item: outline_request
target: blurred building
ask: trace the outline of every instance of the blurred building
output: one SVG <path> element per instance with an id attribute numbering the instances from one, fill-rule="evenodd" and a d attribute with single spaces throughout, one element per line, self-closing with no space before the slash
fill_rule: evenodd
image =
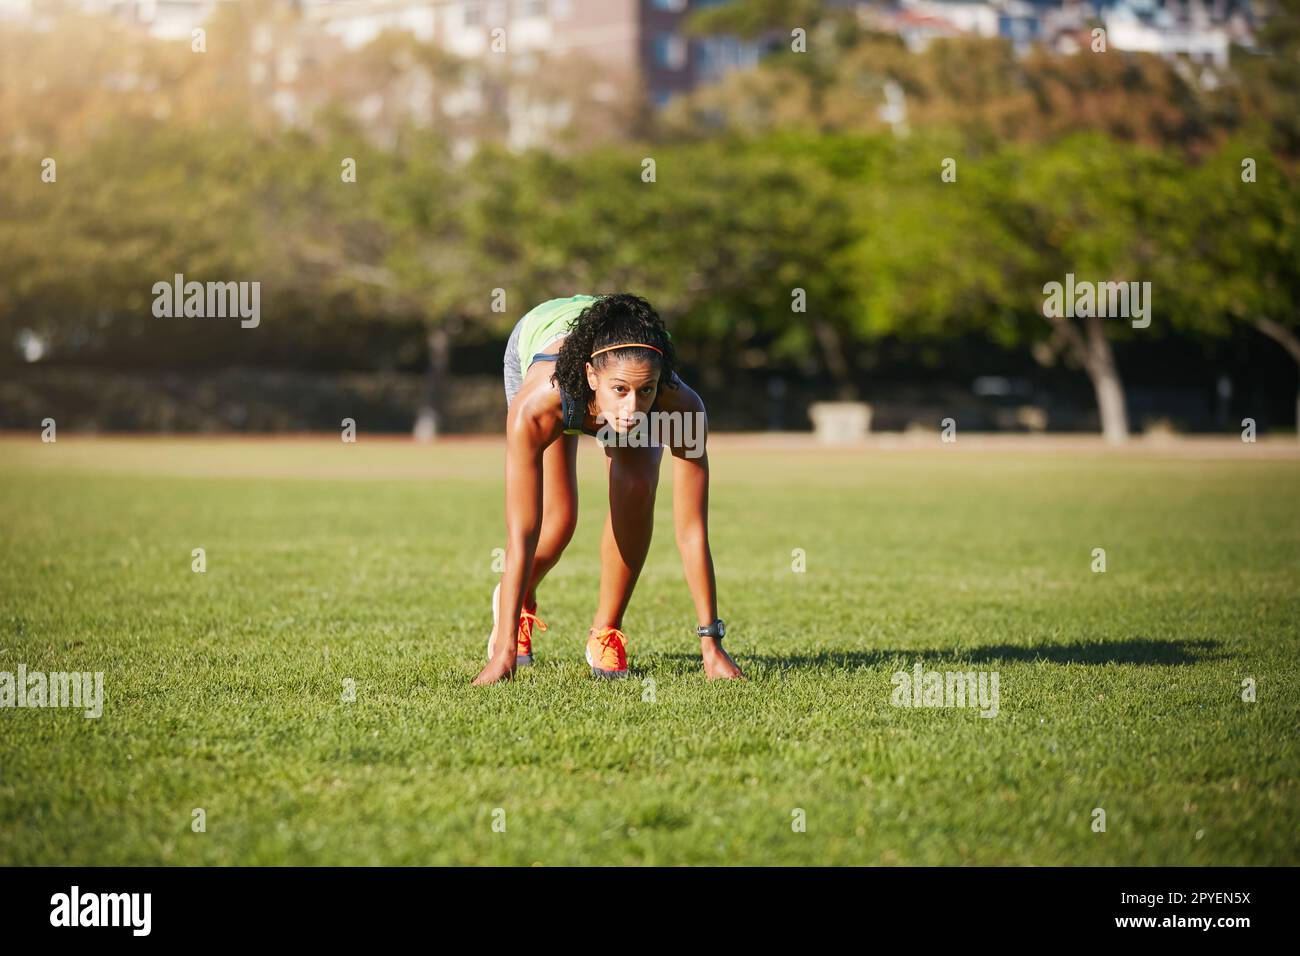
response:
<path id="1" fill-rule="evenodd" d="M 1152 53 L 1168 58 L 1184 57 L 1194 62 L 1226 68 L 1229 56 L 1229 35 L 1224 17 L 1215 18 L 1214 11 L 1199 0 L 1183 4 L 1162 4 L 1154 0 L 1122 0 L 1105 11 L 1104 19 L 1109 45 L 1121 50 Z"/>
<path id="2" fill-rule="evenodd" d="M 662 105 L 670 97 L 716 81 L 730 71 L 755 65 L 762 54 L 762 44 L 729 37 L 690 38 L 683 32 L 684 21 L 692 12 L 727 0 L 262 0 L 264 7 L 289 7 L 352 50 L 362 47 L 387 30 L 400 30 L 462 58 L 475 59 L 494 52 L 494 32 L 499 30 L 510 54 L 544 53 L 558 58 L 576 52 L 592 59 L 611 74 L 632 73 L 652 105 Z M 242 0 L 75 0 L 85 12 L 107 15 L 135 24 L 162 40 L 188 38 L 195 27 L 202 26 L 220 5 Z M 37 15 L 39 0 L 0 0 L 0 16 L 23 19 Z"/>
<path id="3" fill-rule="evenodd" d="M 239 5 L 255 24 L 248 37 L 247 64 L 250 82 L 282 123 L 307 123 L 326 89 L 348 84 L 352 68 L 355 113 L 383 138 L 402 121 L 448 129 L 459 153 L 467 155 L 484 136 L 497 135 L 516 150 L 547 144 L 576 121 L 608 113 L 607 125 L 630 125 L 641 111 L 658 109 L 672 97 L 717 81 L 730 72 L 757 64 L 764 44 L 730 37 L 688 37 L 684 24 L 692 12 L 725 0 L 68 0 L 68 6 L 128 23 L 161 40 L 186 40 L 226 5 Z M 330 66 L 396 32 L 441 53 L 459 65 L 434 76 L 427 59 L 386 48 L 392 55 L 391 68 L 358 78 L 351 65 L 332 75 Z M 39 0 L 0 0 L 0 18 L 39 21 L 47 7 Z"/>
<path id="4" fill-rule="evenodd" d="M 513 149 L 621 140 L 637 134 L 644 117 L 672 99 L 757 64 L 768 48 L 785 45 L 784 33 L 749 41 L 727 36 L 689 36 L 685 26 L 690 14 L 726 0 L 61 0 L 0 0 L 0 19 L 40 22 L 61 6 L 117 18 L 163 41 L 187 41 L 196 27 L 210 24 L 221 9 L 238 10 L 245 34 L 239 67 L 254 93 L 248 107 L 287 125 L 309 125 L 319 108 L 331 100 L 345 103 L 378 142 L 391 142 L 405 124 L 445 132 L 456 156 L 469 157 L 483 140 L 499 141 Z M 1227 65 L 1230 44 L 1251 45 L 1255 20 L 1245 0 L 860 0 L 855 5 L 862 23 L 900 36 L 911 50 L 920 50 L 937 38 L 965 35 L 1007 38 L 1021 54 L 1036 46 L 1066 54 L 1088 49 L 1093 29 L 1105 25 L 1108 50 L 1146 52 L 1201 65 L 1201 82 L 1215 83 L 1214 71 Z M 827 7 L 854 8 L 854 0 L 827 0 Z"/>
<path id="5" fill-rule="evenodd" d="M 32 0 L 0 0 L 0 23 L 7 21 L 29 21 L 35 16 L 32 7 Z"/>
<path id="6" fill-rule="evenodd" d="M 965 35 L 1006 38 L 1022 54 L 1037 44 L 1065 55 L 1090 48 L 1091 30 L 1102 26 L 1106 31 L 1107 49 L 1152 53 L 1169 58 L 1179 58 L 1226 68 L 1230 44 L 1253 47 L 1256 20 L 1253 8 L 1246 0 L 898 0 L 889 3 L 865 2 L 859 4 L 859 19 L 874 28 L 898 34 L 912 51 L 924 49 L 933 39 Z"/>
<path id="7" fill-rule="evenodd" d="M 921 52 L 934 40 L 967 35 L 990 38 L 1001 37 L 1010 40 L 1018 52 L 1024 53 L 1034 44 L 1044 44 L 1056 50 L 1054 38 L 1061 33 L 1079 30 L 1088 20 L 1097 16 L 1092 4 L 1054 0 L 899 0 L 888 4 L 862 3 L 859 8 L 859 19 L 871 28 L 900 35 L 910 51 Z"/>
<path id="8" fill-rule="evenodd" d="M 575 53 L 594 62 L 610 78 L 630 79 L 652 105 L 663 105 L 672 95 L 689 91 L 702 84 L 715 82 L 728 72 L 757 64 L 762 44 L 729 38 L 690 38 L 684 34 L 683 23 L 691 12 L 725 0 L 373 0 L 298 0 L 305 14 L 353 49 L 371 41 L 385 29 L 402 29 L 457 56 L 472 60 L 494 53 L 494 41 L 503 41 L 512 55 L 544 54 L 561 60 Z"/>
<path id="9" fill-rule="evenodd" d="M 189 39 L 194 29 L 201 26 L 214 12 L 220 3 L 236 2 L 233 0 L 81 0 L 80 5 L 86 12 L 113 16 L 125 21 L 138 25 L 159 39 Z"/>

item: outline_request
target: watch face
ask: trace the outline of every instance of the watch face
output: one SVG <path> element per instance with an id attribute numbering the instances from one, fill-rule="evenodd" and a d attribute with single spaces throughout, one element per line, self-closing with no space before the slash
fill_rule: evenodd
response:
<path id="1" fill-rule="evenodd" d="M 717 636 L 721 638 L 725 636 L 725 623 L 720 619 L 716 621 Z"/>

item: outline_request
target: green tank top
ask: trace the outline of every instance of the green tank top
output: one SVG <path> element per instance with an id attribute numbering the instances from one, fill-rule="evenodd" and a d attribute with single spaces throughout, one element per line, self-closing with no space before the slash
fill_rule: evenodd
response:
<path id="1" fill-rule="evenodd" d="M 584 310 L 596 300 L 596 296 L 579 294 L 566 298 L 551 299 L 538 305 L 523 317 L 518 344 L 518 353 L 521 375 L 526 375 L 533 357 L 554 339 L 565 336 L 573 322 Z"/>
<path id="2" fill-rule="evenodd" d="M 525 376 L 534 356 L 542 351 L 550 342 L 567 334 L 573 322 L 598 297 L 579 293 L 570 297 L 547 300 L 528 312 L 522 319 L 518 345 L 518 354 L 521 376 Z M 561 406 L 564 434 L 598 434 L 584 427 L 586 409 L 577 402 L 561 388 Z"/>

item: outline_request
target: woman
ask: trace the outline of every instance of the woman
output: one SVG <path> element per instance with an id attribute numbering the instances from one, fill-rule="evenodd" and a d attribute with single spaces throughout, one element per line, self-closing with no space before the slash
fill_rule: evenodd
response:
<path id="1" fill-rule="evenodd" d="M 674 373 L 674 351 L 664 325 L 648 302 L 634 295 L 577 296 L 544 302 L 519 320 L 507 344 L 504 363 L 506 399 L 506 520 L 508 536 L 504 572 L 493 596 L 493 631 L 488 643 L 488 662 L 472 683 L 488 684 L 512 677 L 517 665 L 533 663 L 532 632 L 547 629 L 537 615 L 537 585 L 558 561 L 575 528 L 577 517 L 576 452 L 580 433 L 601 436 L 607 460 L 610 508 L 601 543 L 601 580 L 597 607 L 585 652 L 595 677 L 627 676 L 627 639 L 621 629 L 624 614 L 647 553 L 653 529 L 655 496 L 663 445 L 637 441 L 652 413 L 671 413 L 662 418 L 699 423 L 699 446 L 684 440 L 691 428 L 668 429 L 674 463 L 674 518 L 677 544 L 696 611 L 705 674 L 710 680 L 743 676 L 720 643 L 726 628 L 717 617 L 715 581 L 707 530 L 708 466 L 703 446 L 705 416 L 702 400 Z M 497 640 L 506 622 L 518 624 L 513 639 Z"/>

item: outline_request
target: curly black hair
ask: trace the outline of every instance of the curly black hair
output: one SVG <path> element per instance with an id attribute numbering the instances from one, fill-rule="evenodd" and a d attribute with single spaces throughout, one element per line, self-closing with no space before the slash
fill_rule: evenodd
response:
<path id="1" fill-rule="evenodd" d="M 659 388 L 675 386 L 675 352 L 662 320 L 646 300 L 631 293 L 601 295 L 574 320 L 560 348 L 551 380 L 586 408 L 595 396 L 588 384 L 585 367 L 588 360 L 599 371 L 610 362 L 630 358 L 647 361 L 659 367 Z M 662 350 L 662 355 L 646 348 L 631 348 L 602 353 L 591 359 L 592 353 L 604 347 L 624 343 L 646 343 Z"/>

